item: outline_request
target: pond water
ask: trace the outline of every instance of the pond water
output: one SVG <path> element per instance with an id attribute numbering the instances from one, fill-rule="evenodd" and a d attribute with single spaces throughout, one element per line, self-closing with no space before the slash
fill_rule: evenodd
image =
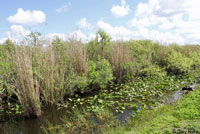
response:
<path id="1" fill-rule="evenodd" d="M 53 124 L 60 124 L 61 122 L 62 117 L 68 115 L 69 111 L 69 110 L 65 108 L 59 109 L 59 110 L 55 107 L 48 106 L 48 107 L 43 108 L 42 112 L 43 110 L 42 116 L 36 119 L 13 120 L 11 119 L 10 121 L 3 123 L 5 124 L 0 124 L 0 134 L 42 134 L 42 130 L 41 126 L 43 126 L 47 125 L 47 121 L 51 122 Z"/>
<path id="2" fill-rule="evenodd" d="M 42 112 L 43 110 L 42 116 L 36 119 L 18 120 L 11 120 L 4 123 L 0 123 L 0 134 L 42 134 L 42 130 L 41 126 L 45 126 L 47 125 L 47 121 L 51 122 L 51 124 L 61 124 L 62 120 L 62 117 L 70 116 L 69 112 L 72 110 L 65 108 L 63 108 L 59 109 L 55 107 L 49 106 L 42 109 Z M 169 94 L 166 99 L 165 103 L 168 104 L 174 103 L 175 102 L 183 97 L 184 92 L 182 91 L 176 91 L 174 92 Z M 127 109 L 125 109 L 125 111 L 121 114 L 117 114 L 116 116 L 120 121 L 122 124 L 126 122 L 126 120 L 130 118 L 135 112 Z M 140 106 L 139 105 L 137 110 L 140 110 Z M 148 108 L 150 108 L 149 106 Z"/>
<path id="3" fill-rule="evenodd" d="M 168 94 L 164 103 L 167 104 L 171 104 L 177 101 L 183 97 L 184 93 L 184 91 L 180 90 L 176 91 L 173 92 Z M 118 113 L 118 118 L 122 124 L 127 122 L 125 121 L 131 117 L 131 115 L 132 115 L 136 112 L 131 110 L 125 109 L 125 111 L 123 113 L 119 114 Z M 137 110 L 141 110 L 140 104 L 137 109 Z M 148 110 L 149 109 L 152 107 L 148 106 Z"/>
<path id="4" fill-rule="evenodd" d="M 180 90 L 178 91 L 176 91 L 168 96 L 165 102 L 167 104 L 171 104 L 182 98 L 184 94 L 184 91 Z"/>

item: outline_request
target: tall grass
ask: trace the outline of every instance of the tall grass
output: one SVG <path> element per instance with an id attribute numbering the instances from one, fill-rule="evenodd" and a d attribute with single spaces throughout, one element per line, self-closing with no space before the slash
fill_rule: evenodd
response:
<path id="1" fill-rule="evenodd" d="M 113 68 L 114 74 L 114 75 L 118 80 L 120 83 L 124 78 L 125 76 L 130 75 L 128 76 L 133 76 L 133 69 L 131 67 L 132 63 L 133 65 L 133 60 L 131 56 L 130 50 L 130 46 L 127 45 L 122 42 L 117 42 L 113 44 L 110 47 L 110 61 Z"/>
<path id="2" fill-rule="evenodd" d="M 36 77 L 35 79 L 33 73 L 32 64 L 31 55 L 29 54 L 27 49 L 23 46 L 22 47 L 18 47 L 16 50 L 16 55 L 15 60 L 17 73 L 16 86 L 17 87 L 16 90 L 13 90 L 14 92 L 17 96 L 19 101 L 25 112 L 26 116 L 41 116 L 40 95 L 38 82 Z"/>
<path id="3" fill-rule="evenodd" d="M 87 53 L 86 49 L 81 42 L 73 41 L 72 41 L 67 45 L 69 45 L 68 48 L 67 53 L 65 53 L 69 55 L 70 62 L 71 60 L 72 67 L 75 73 L 78 74 L 83 74 L 87 76 L 88 72 L 88 64 Z"/>
<path id="4" fill-rule="evenodd" d="M 53 104 L 63 100 L 64 94 L 65 94 L 64 87 L 64 68 L 63 68 L 61 63 L 59 63 L 58 59 L 61 57 L 57 56 L 56 58 L 55 53 L 52 47 L 49 47 L 42 50 L 42 56 L 40 55 L 36 60 L 38 64 L 37 65 L 39 66 L 36 66 L 37 69 L 35 73 L 40 81 L 40 86 L 41 84 L 40 91 L 42 95 L 42 100 L 46 103 L 48 103 Z"/>

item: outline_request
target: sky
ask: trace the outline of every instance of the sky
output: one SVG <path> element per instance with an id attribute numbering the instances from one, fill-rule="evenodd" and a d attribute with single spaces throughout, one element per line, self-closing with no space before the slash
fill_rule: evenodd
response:
<path id="1" fill-rule="evenodd" d="M 162 43 L 194 44 L 200 44 L 200 0 L 0 0 L 0 43 L 2 43 L 9 38 L 14 41 L 19 42 L 32 32 L 41 32 L 43 39 L 53 39 L 57 36 L 64 40 L 72 38 L 86 42 L 94 39 L 96 32 L 101 29 L 111 36 L 113 40 L 149 39 L 154 41 L 158 41 Z"/>

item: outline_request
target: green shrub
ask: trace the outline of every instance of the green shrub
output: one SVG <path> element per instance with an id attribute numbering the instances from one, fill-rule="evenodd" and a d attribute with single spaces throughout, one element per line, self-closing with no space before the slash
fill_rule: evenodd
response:
<path id="1" fill-rule="evenodd" d="M 131 54 L 133 58 L 133 68 L 135 76 L 143 76 L 145 77 L 151 75 L 155 72 L 159 72 L 162 71 L 158 69 L 159 67 L 155 65 L 155 66 L 153 65 L 157 63 L 157 61 L 156 60 L 158 51 L 160 46 L 158 43 L 155 43 L 150 40 L 140 40 L 136 41 L 132 41 L 131 44 Z M 152 70 L 151 72 L 151 67 L 153 67 L 154 71 Z"/>
<path id="2" fill-rule="evenodd" d="M 67 77 L 66 82 L 66 88 L 67 92 L 66 90 L 67 95 L 71 95 L 70 96 L 74 95 L 75 91 L 76 92 L 82 93 L 87 92 L 86 90 L 88 86 L 88 80 L 86 76 L 84 75 L 78 75 L 78 76 L 73 73 L 72 73 Z"/>
<path id="3" fill-rule="evenodd" d="M 111 37 L 104 32 L 104 31 L 100 29 L 101 30 L 98 30 L 96 37 L 96 38 L 88 43 L 87 50 L 89 60 L 97 61 L 100 58 L 108 58 L 109 56 L 109 47 L 111 39 Z"/>
<path id="4" fill-rule="evenodd" d="M 193 63 L 191 59 L 187 57 L 186 57 L 180 53 L 175 51 L 171 51 L 167 56 L 165 59 L 166 63 L 167 63 L 166 68 L 169 74 L 170 73 L 177 74 L 177 75 L 179 74 L 183 74 L 189 72 Z"/>
<path id="5" fill-rule="evenodd" d="M 150 40 L 141 40 L 137 41 L 132 41 L 131 44 L 131 49 L 132 55 L 134 58 L 135 62 L 145 63 L 146 62 L 152 62 L 150 63 L 154 62 L 155 54 L 159 48 L 159 44 L 155 43 L 154 43 Z"/>
<path id="6" fill-rule="evenodd" d="M 89 79 L 89 83 L 92 87 L 93 88 L 106 88 L 106 86 L 112 79 L 113 81 L 113 75 L 112 68 L 109 62 L 105 59 L 102 59 L 96 62 L 96 63 L 92 61 L 89 62 L 89 70 L 88 75 Z"/>
<path id="7" fill-rule="evenodd" d="M 196 70 L 199 69 L 200 69 L 200 53 L 191 53 L 190 51 L 189 56 L 190 60 L 193 62 L 192 67 L 192 68 Z"/>
<path id="8" fill-rule="evenodd" d="M 166 71 L 165 71 L 157 65 L 150 65 L 146 67 L 139 70 L 138 71 L 136 74 L 137 76 L 148 77 L 161 77 L 166 76 Z"/>
<path id="9" fill-rule="evenodd" d="M 169 46 L 162 45 L 161 44 L 155 54 L 154 59 L 154 63 L 158 65 L 163 68 L 165 68 L 167 65 L 167 63 L 165 59 L 166 59 L 166 58 L 173 49 Z"/>
<path id="10" fill-rule="evenodd" d="M 190 53 L 200 53 L 200 46 L 198 45 L 186 45 L 182 46 L 182 48 L 180 52 L 184 55 L 189 57 Z"/>

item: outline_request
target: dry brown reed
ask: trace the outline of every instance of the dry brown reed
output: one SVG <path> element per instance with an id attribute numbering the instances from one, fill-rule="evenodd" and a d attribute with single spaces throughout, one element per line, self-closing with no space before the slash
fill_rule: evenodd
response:
<path id="1" fill-rule="evenodd" d="M 42 100 L 46 103 L 50 104 L 54 104 L 58 102 L 63 101 L 65 91 L 64 90 L 64 75 L 65 73 L 61 58 L 60 56 L 55 54 L 55 51 L 52 46 L 47 46 L 49 47 L 44 48 L 40 46 L 37 46 L 32 49 L 34 65 L 35 65 L 34 68 L 35 72 L 34 73 L 36 77 L 37 77 L 40 84 L 40 91 L 42 96 Z"/>
<path id="2" fill-rule="evenodd" d="M 132 64 L 132 58 L 130 54 L 130 50 L 129 46 L 126 45 L 121 42 L 116 42 L 110 46 L 110 61 L 113 68 L 114 74 L 116 78 L 120 81 L 123 79 L 123 74 L 125 73 L 129 73 L 131 76 L 133 72 L 131 68 L 126 68 L 126 71 L 129 71 L 127 72 L 123 72 L 125 71 L 125 66 L 129 64 L 129 65 Z"/>
<path id="3" fill-rule="evenodd" d="M 21 46 L 17 48 L 16 49 L 16 55 L 15 60 L 17 73 L 16 86 L 17 87 L 15 91 L 14 91 L 17 96 L 20 103 L 25 112 L 25 115 L 28 116 L 39 116 L 41 115 L 40 98 L 39 86 L 38 83 L 37 78 L 34 78 L 32 66 L 32 60 L 31 56 L 26 48 L 27 47 Z"/>
<path id="4" fill-rule="evenodd" d="M 72 68 L 74 69 L 75 73 L 79 74 L 81 73 L 86 75 L 87 77 L 88 71 L 88 66 L 87 53 L 86 53 L 87 51 L 83 44 L 80 44 L 82 43 L 76 41 L 72 41 L 69 45 L 68 54 L 69 54 L 69 58 L 72 62 Z"/>

